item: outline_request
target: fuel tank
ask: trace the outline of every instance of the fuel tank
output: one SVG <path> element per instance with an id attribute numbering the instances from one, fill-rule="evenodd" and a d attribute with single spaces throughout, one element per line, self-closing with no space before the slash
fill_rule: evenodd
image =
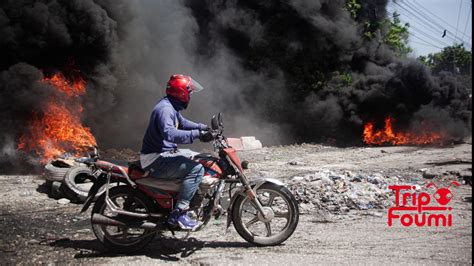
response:
<path id="1" fill-rule="evenodd" d="M 219 178 L 222 176 L 223 172 L 221 168 L 218 163 L 220 159 L 209 153 L 203 153 L 195 156 L 194 157 L 195 160 L 202 164 L 205 168 L 206 172 L 205 171 L 205 176 L 210 176 L 214 178 Z"/>

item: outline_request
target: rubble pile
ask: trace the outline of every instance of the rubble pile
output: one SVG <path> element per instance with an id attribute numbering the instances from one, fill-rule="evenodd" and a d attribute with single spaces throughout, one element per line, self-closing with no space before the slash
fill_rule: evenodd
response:
<path id="1" fill-rule="evenodd" d="M 342 214 L 354 210 L 384 209 L 390 205 L 392 201 L 391 197 L 392 193 L 388 186 L 399 182 L 399 178 L 395 176 L 391 177 L 385 176 L 380 173 L 376 173 L 369 175 L 365 175 L 347 171 L 340 174 L 327 170 L 326 170 L 303 176 L 296 176 L 287 182 L 289 187 L 299 202 L 301 212 L 305 213 L 317 210 L 326 210 L 334 214 Z"/>

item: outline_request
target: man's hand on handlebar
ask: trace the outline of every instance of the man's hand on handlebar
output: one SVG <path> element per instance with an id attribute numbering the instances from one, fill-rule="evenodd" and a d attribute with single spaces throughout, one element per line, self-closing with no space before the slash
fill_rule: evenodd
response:
<path id="1" fill-rule="evenodd" d="M 209 142 L 215 139 L 217 134 L 209 130 L 201 130 L 200 133 L 199 138 L 201 142 Z"/>

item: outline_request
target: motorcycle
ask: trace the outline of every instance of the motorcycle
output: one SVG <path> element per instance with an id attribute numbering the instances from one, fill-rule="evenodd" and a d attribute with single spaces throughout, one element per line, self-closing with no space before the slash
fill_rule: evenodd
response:
<path id="1" fill-rule="evenodd" d="M 187 236 L 192 232 L 202 230 L 212 218 L 219 219 L 223 214 L 227 214 L 227 229 L 232 223 L 239 235 L 247 241 L 258 246 L 271 246 L 280 244 L 289 238 L 296 229 L 299 218 L 298 204 L 295 198 L 282 182 L 271 178 L 249 179 L 244 172 L 248 167 L 249 162 L 240 160 L 234 148 L 230 147 L 223 132 L 222 114 L 211 119 L 211 129 L 214 135 L 213 146 L 217 156 L 213 154 L 197 154 L 192 159 L 204 165 L 205 175 L 190 205 L 191 210 L 187 213 L 199 221 L 199 226 L 191 232 L 186 231 Z M 168 216 L 173 209 L 180 186 L 180 180 L 161 179 L 149 176 L 149 173 L 141 168 L 139 162 L 131 162 L 126 165 L 100 160 L 97 148 L 90 158 L 80 160 L 91 168 L 94 182 L 81 211 L 85 212 L 93 204 L 91 216 L 92 229 L 98 240 L 109 250 L 128 253 L 142 249 L 153 240 L 156 234 L 168 231 L 174 234 L 182 229 L 167 224 Z M 230 202 L 226 210 L 221 205 L 224 192 L 229 192 Z"/>

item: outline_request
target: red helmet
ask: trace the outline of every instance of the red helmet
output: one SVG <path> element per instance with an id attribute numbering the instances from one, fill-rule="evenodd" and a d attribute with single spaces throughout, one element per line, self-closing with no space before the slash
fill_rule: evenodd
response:
<path id="1" fill-rule="evenodd" d="M 193 80 L 190 76 L 186 76 L 178 74 L 171 76 L 167 84 L 166 91 L 167 96 L 171 97 L 177 100 L 186 104 L 189 102 L 190 96 L 193 92 L 198 92 L 204 89 L 197 81 Z"/>

